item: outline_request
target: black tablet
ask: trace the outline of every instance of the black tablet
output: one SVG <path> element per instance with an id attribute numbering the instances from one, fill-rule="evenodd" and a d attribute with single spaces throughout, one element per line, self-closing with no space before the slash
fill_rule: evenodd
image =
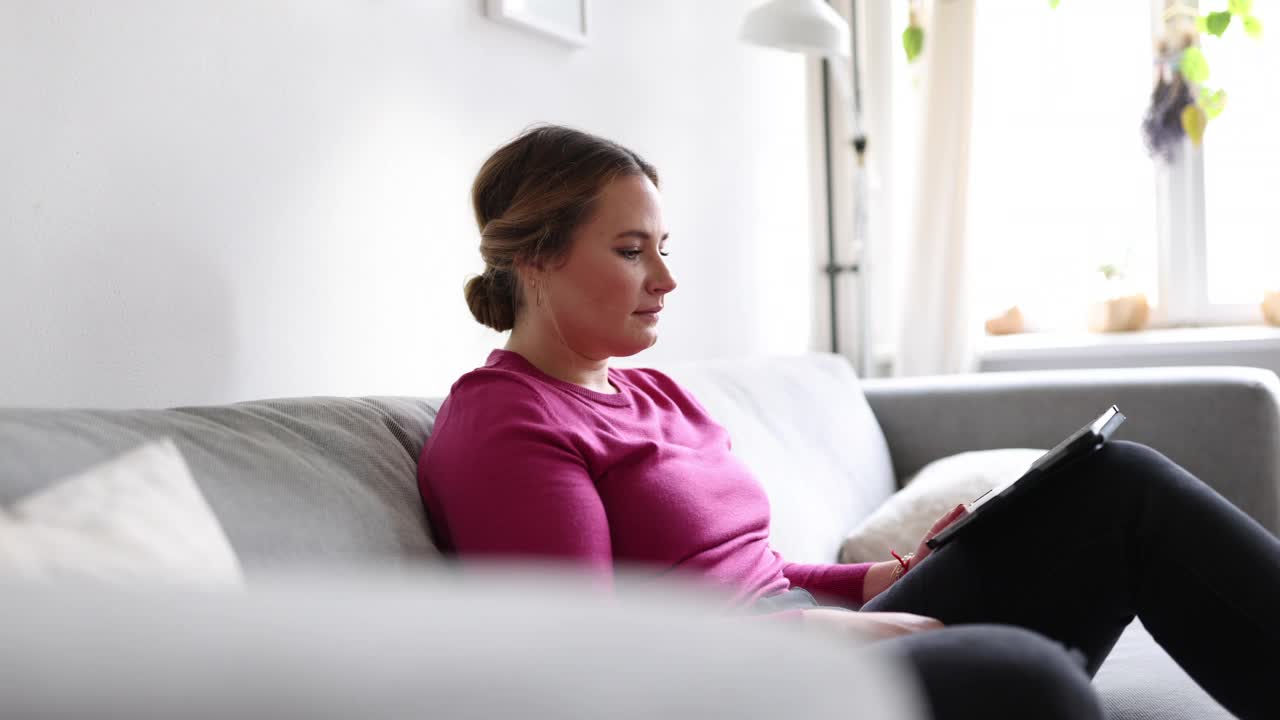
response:
<path id="1" fill-rule="evenodd" d="M 990 490 L 977 498 L 967 506 L 968 514 L 955 521 L 936 536 L 927 541 L 928 547 L 935 550 L 952 541 L 965 527 L 973 527 L 980 517 L 990 516 L 994 509 L 1027 492 L 1036 485 L 1038 480 L 1063 465 L 1093 452 L 1110 438 L 1126 417 L 1113 405 L 1095 420 L 1068 437 L 1055 447 L 1037 459 L 1023 475 L 1002 489 Z"/>

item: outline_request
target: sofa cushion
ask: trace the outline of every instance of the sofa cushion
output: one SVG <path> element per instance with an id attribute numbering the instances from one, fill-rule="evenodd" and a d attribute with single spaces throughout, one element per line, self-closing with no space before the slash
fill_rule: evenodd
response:
<path id="1" fill-rule="evenodd" d="M 242 581 L 241 568 L 224 534 L 180 454 L 168 439 L 147 444 L 30 495 L 8 508 L 0 508 L 0 575 L 28 580 L 54 581 L 83 578 L 115 583 L 160 582 L 190 583 L 205 586 L 236 586 Z"/>
<path id="2" fill-rule="evenodd" d="M 1154 640 L 1141 623 L 1135 620 L 1125 631 L 1094 679 L 1095 688 L 1101 696 L 1106 716 L 1112 720 L 1167 720 L 1173 718 L 1201 720 L 1230 720 L 1233 716 L 1196 684 Z"/>
<path id="3" fill-rule="evenodd" d="M 892 549 L 904 553 L 914 550 L 919 542 L 938 520 L 961 503 L 970 503 L 985 493 L 1007 485 L 1021 476 L 1044 451 L 1032 449 L 1011 448 L 962 453 L 937 460 L 924 467 L 887 501 L 855 527 L 841 545 L 839 560 L 846 563 L 882 561 L 888 559 Z"/>
<path id="4" fill-rule="evenodd" d="M 301 562 L 375 560 L 410 562 L 439 556 L 431 545 L 415 480 L 415 461 L 436 414 L 436 402 L 405 398 L 308 398 L 254 401 L 223 406 L 147 410 L 0 409 L 0 504 L 10 504 L 54 482 L 150 440 L 169 436 L 181 452 L 249 576 L 264 565 Z"/>
<path id="5" fill-rule="evenodd" d="M 658 367 L 687 388 L 730 433 L 733 452 L 756 474 L 770 499 L 772 514 L 771 543 L 786 559 L 799 562 L 834 562 L 842 539 L 861 520 L 882 503 L 897 489 L 885 439 L 848 361 L 839 355 L 815 353 L 798 356 L 714 361 Z"/>

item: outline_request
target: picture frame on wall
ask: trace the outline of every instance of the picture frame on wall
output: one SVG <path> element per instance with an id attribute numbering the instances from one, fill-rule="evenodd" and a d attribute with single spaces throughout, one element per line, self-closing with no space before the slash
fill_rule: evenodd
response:
<path id="1" fill-rule="evenodd" d="M 588 43 L 589 0 L 485 0 L 486 15 L 492 19 L 528 30 L 575 48 L 585 47 Z"/>

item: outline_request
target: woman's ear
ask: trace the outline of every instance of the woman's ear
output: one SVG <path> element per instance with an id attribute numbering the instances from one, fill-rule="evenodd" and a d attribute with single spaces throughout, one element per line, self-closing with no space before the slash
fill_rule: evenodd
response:
<path id="1" fill-rule="evenodd" d="M 531 277 L 535 275 L 543 273 L 547 269 L 545 261 L 540 259 L 532 260 L 516 259 L 513 264 L 520 273 Z"/>
<path id="2" fill-rule="evenodd" d="M 513 266 L 518 286 L 515 291 L 521 294 L 528 304 L 539 304 L 535 301 L 539 296 L 539 288 L 544 279 L 544 273 L 537 267 L 529 263 L 517 261 Z"/>
<path id="3" fill-rule="evenodd" d="M 535 282 L 539 274 L 538 269 L 527 263 L 521 262 L 517 262 L 513 264 L 513 270 L 518 281 L 521 286 L 532 289 L 533 285 L 531 283 Z"/>

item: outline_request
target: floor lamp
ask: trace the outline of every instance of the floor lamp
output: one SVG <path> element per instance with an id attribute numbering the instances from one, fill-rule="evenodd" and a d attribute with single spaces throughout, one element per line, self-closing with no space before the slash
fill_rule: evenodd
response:
<path id="1" fill-rule="evenodd" d="M 863 129 L 857 46 L 857 0 L 851 0 L 851 18 L 847 23 L 828 3 L 821 0 L 770 0 L 748 13 L 743 24 L 739 38 L 751 44 L 822 57 L 822 92 L 827 220 L 828 261 L 823 270 L 828 275 L 832 352 L 840 353 L 838 325 L 838 277 L 847 272 L 857 276 L 856 337 L 857 346 L 853 361 L 859 376 L 868 378 L 873 370 L 869 326 L 866 251 L 866 173 L 864 164 L 867 140 Z M 829 77 L 834 71 L 839 86 L 847 92 L 851 105 L 851 142 L 857 157 L 853 180 L 853 224 L 852 243 L 854 262 L 847 265 L 837 264 L 833 195 L 834 177 L 831 146 Z"/>

